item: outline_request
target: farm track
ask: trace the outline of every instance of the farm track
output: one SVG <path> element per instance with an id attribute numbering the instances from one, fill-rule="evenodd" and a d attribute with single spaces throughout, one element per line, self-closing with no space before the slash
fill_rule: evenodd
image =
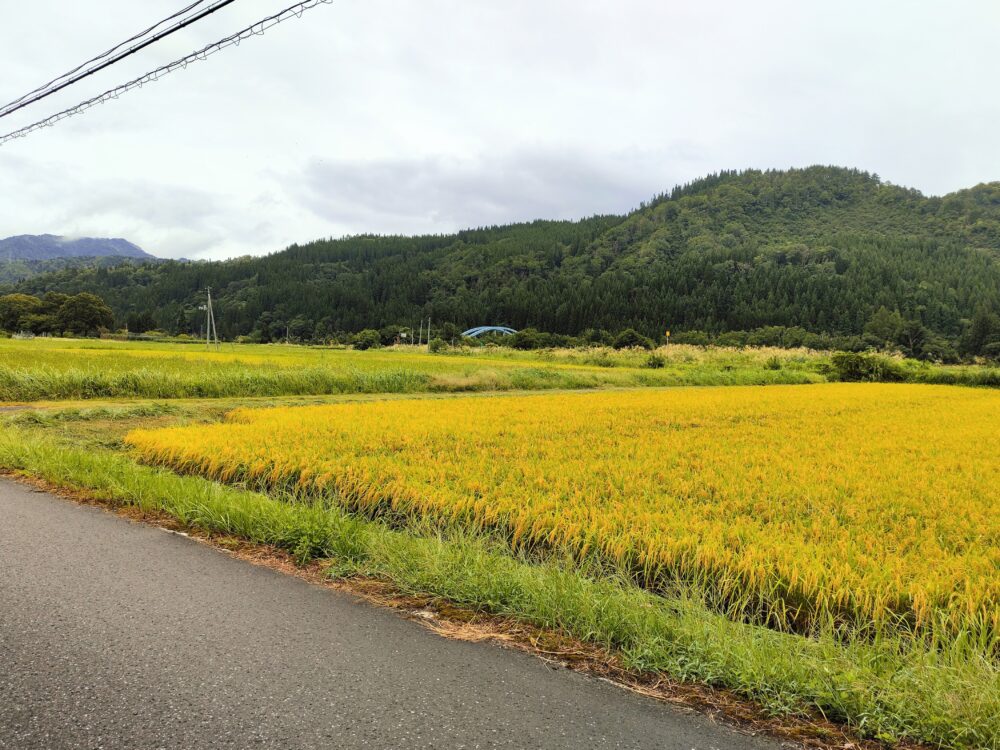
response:
<path id="1" fill-rule="evenodd" d="M 594 747 L 760 750 L 780 747 L 775 741 L 747 736 L 706 718 L 630 694 L 602 681 L 550 666 L 528 655 L 490 645 L 440 638 L 421 626 L 347 595 L 240 561 L 191 540 L 59 499 L 5 480 L 0 483 L 0 568 L 0 748 L 163 748 Z"/>

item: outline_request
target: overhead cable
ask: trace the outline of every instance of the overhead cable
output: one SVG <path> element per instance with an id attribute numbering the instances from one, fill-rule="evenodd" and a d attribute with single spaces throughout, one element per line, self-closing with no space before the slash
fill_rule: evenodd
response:
<path id="1" fill-rule="evenodd" d="M 209 6 L 191 15 L 176 22 L 169 27 L 143 39 L 101 61 L 87 67 L 88 63 L 79 66 L 78 71 L 55 80 L 52 85 L 44 86 L 32 93 L 23 96 L 0 109 L 0 119 L 51 95 L 83 79 L 103 70 L 212 14 L 237 0 L 217 0 Z"/>
<path id="2" fill-rule="evenodd" d="M 4 111 L 10 107 L 21 102 L 30 96 L 45 90 L 76 73 L 85 67 L 106 58 L 126 45 L 136 41 L 146 36 L 162 25 L 183 15 L 208 0 L 196 0 L 194 2 L 155 24 L 125 40 L 106 51 L 88 60 L 74 68 L 1 107 L 0 111 Z"/>
<path id="3" fill-rule="evenodd" d="M 243 41 L 255 36 L 263 35 L 270 28 L 289 19 L 301 17 L 305 11 L 322 4 L 331 4 L 334 0 L 303 0 L 277 13 L 260 20 L 243 29 L 174 61 L 153 70 L 71 107 L 0 137 L 0 145 L 12 140 L 24 137 L 35 131 L 55 124 L 99 104 L 117 98 L 127 92 L 144 86 L 178 70 L 185 69 L 189 64 L 205 60 L 210 56 L 229 47 L 237 46 Z"/>

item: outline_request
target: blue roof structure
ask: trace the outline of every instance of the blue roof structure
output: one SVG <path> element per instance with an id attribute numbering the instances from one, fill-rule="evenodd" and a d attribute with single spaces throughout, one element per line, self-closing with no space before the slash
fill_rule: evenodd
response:
<path id="1" fill-rule="evenodd" d="M 467 337 L 475 338 L 485 334 L 494 333 L 498 333 L 501 335 L 511 335 L 518 332 L 512 328 L 501 326 L 479 326 L 467 330 L 460 335 Z"/>

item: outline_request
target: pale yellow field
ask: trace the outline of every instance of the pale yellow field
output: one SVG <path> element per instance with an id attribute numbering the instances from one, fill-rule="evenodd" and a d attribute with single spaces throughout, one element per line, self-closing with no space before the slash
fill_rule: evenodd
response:
<path id="1" fill-rule="evenodd" d="M 349 507 L 452 519 L 469 526 L 502 530 L 516 543 L 535 542 L 599 553 L 652 585 L 678 573 L 751 610 L 763 606 L 772 623 L 802 626 L 822 614 L 835 613 L 880 626 L 900 615 L 926 626 L 1000 633 L 1000 455 L 1000 392 L 921 385 L 832 384 L 812 386 L 700 388 L 442 400 L 412 400 L 236 412 L 226 424 L 134 432 L 128 439 L 142 459 L 219 478 L 329 492 Z"/>

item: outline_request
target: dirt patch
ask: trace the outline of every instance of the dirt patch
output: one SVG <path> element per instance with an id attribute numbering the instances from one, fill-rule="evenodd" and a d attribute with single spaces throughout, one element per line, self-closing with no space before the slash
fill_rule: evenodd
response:
<path id="1" fill-rule="evenodd" d="M 57 487 L 37 478 L 16 473 L 0 472 L 4 476 L 82 505 L 98 507 L 131 521 L 158 526 L 166 531 L 181 534 L 251 564 L 266 567 L 319 586 L 349 594 L 371 604 L 393 609 L 403 616 L 446 638 L 491 644 L 532 654 L 552 667 L 569 669 L 598 678 L 641 695 L 706 715 L 745 734 L 771 736 L 813 750 L 931 750 L 925 745 L 906 742 L 893 745 L 858 738 L 842 727 L 819 717 L 770 717 L 760 707 L 726 690 L 673 680 L 664 675 L 638 673 L 623 667 L 615 654 L 560 633 L 531 626 L 512 618 L 499 617 L 459 607 L 437 597 L 402 594 L 386 581 L 357 576 L 332 580 L 327 571 L 329 564 L 319 560 L 300 567 L 288 552 L 270 546 L 250 543 L 236 537 L 213 534 L 183 524 L 168 514 L 143 511 L 133 506 L 121 505 L 93 494 Z"/>

